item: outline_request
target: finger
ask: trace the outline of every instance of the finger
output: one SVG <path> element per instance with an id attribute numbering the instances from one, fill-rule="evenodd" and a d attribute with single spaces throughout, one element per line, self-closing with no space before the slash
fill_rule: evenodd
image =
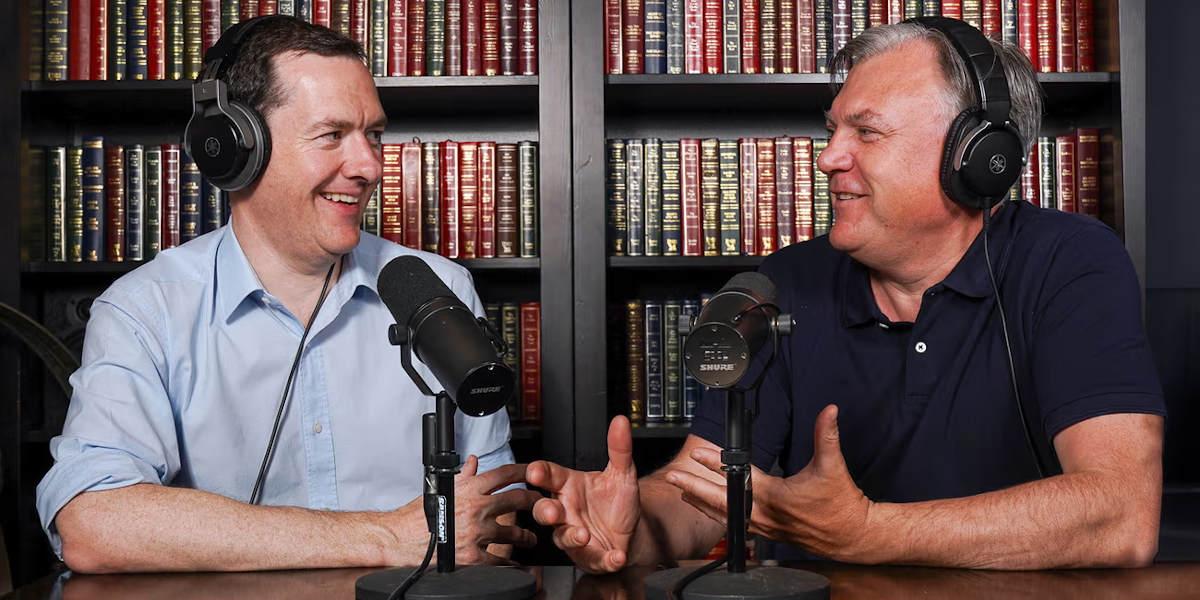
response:
<path id="1" fill-rule="evenodd" d="M 549 526 L 556 527 L 565 523 L 566 512 L 560 501 L 550 498 L 542 498 L 535 503 L 533 509 L 533 514 L 535 521 L 544 526 Z"/>
<path id="2" fill-rule="evenodd" d="M 478 458 L 473 454 L 468 456 L 461 469 L 460 472 L 463 476 L 470 477 L 476 475 L 478 468 Z"/>
<path id="3" fill-rule="evenodd" d="M 552 538 L 556 546 L 564 550 L 570 550 L 586 546 L 591 541 L 591 536 L 587 529 L 583 527 L 570 527 L 564 526 L 553 530 Z"/>
<path id="4" fill-rule="evenodd" d="M 840 438 L 837 420 L 838 407 L 832 404 L 825 407 L 817 417 L 814 429 L 814 452 L 812 462 L 814 470 L 818 473 L 833 473 L 846 470 L 845 462 L 840 445 Z"/>
<path id="5" fill-rule="evenodd" d="M 631 427 L 627 418 L 619 414 L 611 421 L 607 437 L 609 460 L 609 464 L 605 471 L 612 470 L 625 473 L 633 472 L 636 476 L 633 458 L 633 447 Z"/>
<path id="6" fill-rule="evenodd" d="M 515 525 L 495 525 L 489 538 L 481 541 L 481 545 L 490 544 L 509 544 L 522 547 L 531 547 L 536 545 L 537 539 L 535 533 Z"/>
<path id="7" fill-rule="evenodd" d="M 526 480 L 529 484 L 546 490 L 552 493 L 560 493 L 574 476 L 580 476 L 584 474 L 548 461 L 540 460 L 529 464 L 526 470 Z"/>
<path id="8" fill-rule="evenodd" d="M 667 482 L 677 487 L 686 495 L 690 495 L 696 498 L 700 503 L 705 503 L 724 513 L 726 502 L 726 486 L 683 471 L 669 471 L 666 476 Z"/>
<path id="9" fill-rule="evenodd" d="M 482 552 L 480 558 L 480 564 L 495 566 L 510 567 L 519 567 L 520 565 L 511 559 L 503 557 L 487 552 Z"/>
<path id="10" fill-rule="evenodd" d="M 723 507 L 719 508 L 711 505 L 699 498 L 688 493 L 683 493 L 680 498 L 688 503 L 710 519 L 718 523 L 725 524 L 728 516 L 726 511 Z"/>
<path id="11" fill-rule="evenodd" d="M 716 450 L 709 448 L 694 448 L 690 455 L 692 459 L 714 472 L 724 477 L 724 473 L 721 469 L 722 465 L 720 453 Z"/>
<path id="12" fill-rule="evenodd" d="M 621 550 L 614 549 L 609 551 L 605 554 L 603 562 L 606 567 L 610 572 L 619 570 L 624 567 L 627 559 L 625 552 Z"/>
<path id="13" fill-rule="evenodd" d="M 517 511 L 532 509 L 537 502 L 544 498 L 537 492 L 532 490 L 514 489 L 497 494 L 493 494 L 489 497 L 491 501 L 484 510 L 485 516 L 492 517 Z"/>
<path id="14" fill-rule="evenodd" d="M 525 483 L 528 465 L 522 463 L 502 465 L 467 480 L 466 491 L 482 494 L 489 494 L 501 488 L 517 483 Z"/>

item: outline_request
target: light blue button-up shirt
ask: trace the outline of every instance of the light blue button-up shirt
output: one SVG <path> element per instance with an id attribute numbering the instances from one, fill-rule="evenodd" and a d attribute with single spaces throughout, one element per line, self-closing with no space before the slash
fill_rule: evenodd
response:
<path id="1" fill-rule="evenodd" d="M 144 482 L 199 489 L 248 501 L 303 328 L 302 323 L 262 287 L 229 226 L 160 255 L 117 281 L 92 305 L 83 351 L 83 366 L 71 376 L 73 394 L 62 434 L 50 442 L 56 462 L 37 487 L 37 508 L 54 550 L 61 555 L 61 540 L 54 526 L 54 516 L 71 498 L 84 491 L 112 489 Z M 328 510 L 394 510 L 422 493 L 421 414 L 435 410 L 433 399 L 422 395 L 401 366 L 401 349 L 388 343 L 387 328 L 394 320 L 376 293 L 377 274 L 390 259 L 405 254 L 418 254 L 462 301 L 478 315 L 484 314 L 468 271 L 445 258 L 405 248 L 364 233 L 360 244 L 346 257 L 341 275 L 318 313 L 306 342 L 262 497 L 262 503 Z M 456 413 L 457 452 L 480 456 L 480 472 L 512 461 L 507 414 L 503 411 L 480 419 Z M 441 389 L 432 374 L 414 356 L 413 365 L 433 390 Z"/>

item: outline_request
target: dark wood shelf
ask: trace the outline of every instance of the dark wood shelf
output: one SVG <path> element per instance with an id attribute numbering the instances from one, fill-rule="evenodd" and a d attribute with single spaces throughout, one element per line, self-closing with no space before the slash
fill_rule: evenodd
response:
<path id="1" fill-rule="evenodd" d="M 608 258 L 609 267 L 616 269 L 644 270 L 649 269 L 744 269 L 757 267 L 764 258 L 760 256 L 728 256 L 706 257 L 685 257 L 677 256 L 663 257 L 659 256 L 643 257 L 613 256 Z"/>
<path id="2" fill-rule="evenodd" d="M 690 423 L 649 423 L 651 424 L 636 425 L 632 427 L 632 434 L 635 439 L 681 439 L 686 437 L 690 431 Z"/>
<path id="3" fill-rule="evenodd" d="M 143 261 L 130 261 L 128 262 L 30 262 L 21 264 L 21 272 L 34 275 L 120 275 L 131 271 L 144 263 Z M 536 271 L 540 266 L 540 258 L 486 258 L 484 259 L 455 259 L 456 262 L 473 271 Z"/>

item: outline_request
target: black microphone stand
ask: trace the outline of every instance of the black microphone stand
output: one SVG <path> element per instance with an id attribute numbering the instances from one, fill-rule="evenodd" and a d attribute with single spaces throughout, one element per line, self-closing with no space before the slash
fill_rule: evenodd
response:
<path id="1" fill-rule="evenodd" d="M 681 567 L 654 572 L 643 581 L 647 600 L 669 599 L 742 599 L 799 600 L 828 599 L 830 595 L 830 581 L 821 575 L 797 569 L 759 566 L 748 569 L 746 563 L 747 528 L 753 502 L 751 469 L 752 423 L 757 414 L 746 406 L 744 392 L 757 390 L 768 368 L 778 353 L 778 336 L 790 334 L 790 315 L 779 315 L 771 326 L 774 350 L 759 375 L 749 387 L 726 386 L 726 440 L 721 454 L 722 470 L 726 472 L 727 512 L 727 544 L 726 557 L 700 567 Z M 724 562 L 726 571 L 717 570 Z"/>
<path id="2" fill-rule="evenodd" d="M 424 395 L 435 397 L 435 412 L 422 414 L 422 460 L 424 467 L 424 510 L 430 533 L 436 546 L 437 573 L 417 573 L 426 567 L 389 569 L 363 576 L 356 581 L 356 600 L 389 600 L 401 585 L 411 585 L 401 598 L 449 600 L 453 599 L 524 600 L 535 596 L 537 589 L 535 577 L 517 568 L 477 565 L 456 569 L 455 559 L 454 496 L 454 477 L 459 471 L 460 458 L 455 449 L 454 415 L 457 406 L 444 389 L 434 394 L 412 365 L 412 350 L 407 328 L 393 323 L 389 328 L 389 342 L 402 348 L 401 361 L 403 368 Z M 419 577 L 415 582 L 408 582 L 409 577 Z"/>

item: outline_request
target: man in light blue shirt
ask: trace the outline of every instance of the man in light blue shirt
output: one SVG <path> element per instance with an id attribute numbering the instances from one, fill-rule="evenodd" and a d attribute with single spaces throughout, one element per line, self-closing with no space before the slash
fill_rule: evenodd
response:
<path id="1" fill-rule="evenodd" d="M 422 505 L 421 414 L 433 410 L 433 400 L 422 395 L 400 366 L 400 350 L 388 344 L 386 332 L 393 319 L 375 289 L 379 270 L 396 255 L 417 254 L 477 315 L 483 312 L 467 270 L 436 255 L 410 250 L 358 231 L 364 206 L 381 175 L 381 137 L 387 121 L 356 43 L 298 20 L 278 18 L 255 26 L 229 74 L 230 95 L 263 113 L 274 146 L 268 163 L 248 187 L 231 193 L 231 225 L 170 251 L 115 282 L 92 306 L 81 369 L 70 378 L 74 391 L 63 434 L 50 443 L 56 462 L 38 486 L 37 508 L 55 551 L 76 571 L 185 570 L 235 570 L 419 563 L 428 538 Z M 487 551 L 489 544 L 532 544 L 533 534 L 511 524 L 511 512 L 529 508 L 539 495 L 524 488 L 492 493 L 524 478 L 524 465 L 512 465 L 507 415 L 503 411 L 482 419 L 456 415 L 457 449 L 467 460 L 457 481 L 458 562 L 500 561 Z M 296 348 L 310 319 L 311 323 L 259 506 L 248 503 Z M 414 364 L 431 387 L 437 382 L 423 364 Z M 326 279 L 329 294 L 313 315 Z"/>

